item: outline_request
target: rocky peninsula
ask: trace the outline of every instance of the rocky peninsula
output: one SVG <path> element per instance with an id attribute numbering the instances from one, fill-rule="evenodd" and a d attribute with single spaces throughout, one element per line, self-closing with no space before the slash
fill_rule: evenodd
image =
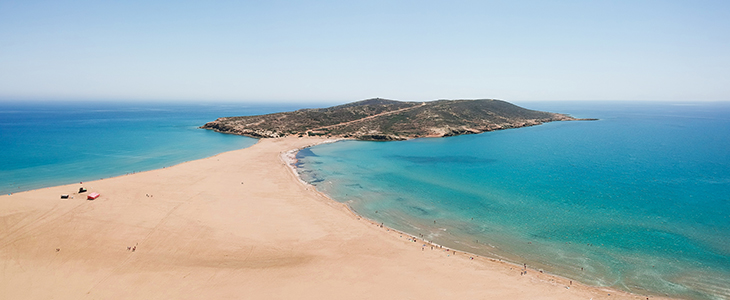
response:
<path id="1" fill-rule="evenodd" d="M 276 138 L 294 135 L 299 136 L 323 136 L 375 141 L 386 141 L 403 140 L 421 137 L 444 137 L 537 125 L 554 121 L 586 120 L 572 117 L 568 115 L 526 109 L 502 100 L 487 99 L 475 100 L 441 100 L 425 102 L 406 102 L 375 98 L 332 107 L 313 109 L 301 109 L 296 111 L 250 116 L 224 117 L 205 124 L 201 128 L 213 130 L 218 132 L 241 135 L 257 138 Z"/>

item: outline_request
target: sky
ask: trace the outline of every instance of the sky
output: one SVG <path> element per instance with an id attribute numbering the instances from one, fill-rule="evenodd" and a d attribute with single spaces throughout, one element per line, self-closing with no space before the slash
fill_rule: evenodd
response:
<path id="1" fill-rule="evenodd" d="M 401 100 L 470 99 L 490 98 L 511 101 L 566 100 L 621 100 L 730 101 L 730 1 L 641 1 L 318 1 L 0 1 L 0 100 L 120 100 L 322 102 L 347 102 L 376 97 Z"/>

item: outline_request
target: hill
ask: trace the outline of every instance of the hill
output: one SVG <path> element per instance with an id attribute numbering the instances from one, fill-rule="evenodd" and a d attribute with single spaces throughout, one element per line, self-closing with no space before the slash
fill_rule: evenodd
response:
<path id="1" fill-rule="evenodd" d="M 236 134 L 259 138 L 273 138 L 291 135 L 322 135 L 380 141 L 401 140 L 420 137 L 439 137 L 478 133 L 496 130 L 537 125 L 547 122 L 573 120 L 578 120 L 568 115 L 526 109 L 504 101 L 488 99 L 484 100 L 441 100 L 426 102 L 405 102 L 375 98 L 327 108 L 311 109 L 303 109 L 295 111 L 252 116 L 226 117 L 205 124 L 201 128 L 213 130 L 224 133 Z"/>

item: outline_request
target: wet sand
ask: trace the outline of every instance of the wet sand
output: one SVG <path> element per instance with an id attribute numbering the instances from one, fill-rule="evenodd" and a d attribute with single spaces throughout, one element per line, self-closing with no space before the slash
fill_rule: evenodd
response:
<path id="1" fill-rule="evenodd" d="M 647 299 L 642 296 L 582 285 L 577 282 L 528 269 L 527 275 L 522 275 L 520 266 L 471 255 L 457 250 L 457 254 L 437 248 L 433 250 L 422 241 L 357 216 L 344 205 L 331 200 L 299 180 L 282 158 L 287 151 L 323 142 L 321 138 L 266 139 L 251 147 L 162 169 L 84 183 L 40 189 L 0 197 L 0 299 L 406 299 Z M 91 191 L 102 194 L 95 201 L 85 200 Z M 80 186 L 87 188 L 89 193 L 76 194 Z M 60 194 L 68 194 L 74 198 L 60 199 Z"/>

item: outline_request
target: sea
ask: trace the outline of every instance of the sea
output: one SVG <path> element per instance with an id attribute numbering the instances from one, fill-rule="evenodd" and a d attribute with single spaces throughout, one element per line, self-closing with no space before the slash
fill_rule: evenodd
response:
<path id="1" fill-rule="evenodd" d="M 526 108 L 564 113 L 581 118 L 599 118 L 595 121 L 554 122 L 537 126 L 444 138 L 426 138 L 395 142 L 344 141 L 316 146 L 299 152 L 297 166 L 301 178 L 332 198 L 348 205 L 358 214 L 391 227 L 451 248 L 507 261 L 597 286 L 611 287 L 644 295 L 668 296 L 689 299 L 730 299 L 730 102 L 547 102 L 515 103 Z"/>
<path id="2" fill-rule="evenodd" d="M 61 102 L 43 101 L 0 101 L 0 194 L 7 194 L 47 187 L 99 179 L 156 169 L 211 156 L 228 151 L 248 147 L 256 143 L 257 139 L 219 133 L 197 128 L 219 117 L 262 114 L 297 109 L 302 105 L 281 104 L 193 103 L 139 102 L 65 101 Z"/>
<path id="3" fill-rule="evenodd" d="M 678 297 L 688 299 L 730 299 L 730 102 L 550 102 L 516 102 L 526 108 L 570 114 L 580 118 L 599 118 L 595 121 L 554 122 L 536 126 L 445 138 L 425 138 L 399 142 L 343 141 L 304 149 L 298 153 L 297 169 L 302 179 L 334 199 L 349 205 L 355 212 L 385 225 L 454 249 L 499 259 L 597 286 L 605 286 L 642 294 Z M 262 114 L 324 105 L 285 104 L 86 102 L 0 102 L 0 192 L 5 194 L 156 169 L 251 146 L 257 140 L 197 128 L 219 117 Z"/>

